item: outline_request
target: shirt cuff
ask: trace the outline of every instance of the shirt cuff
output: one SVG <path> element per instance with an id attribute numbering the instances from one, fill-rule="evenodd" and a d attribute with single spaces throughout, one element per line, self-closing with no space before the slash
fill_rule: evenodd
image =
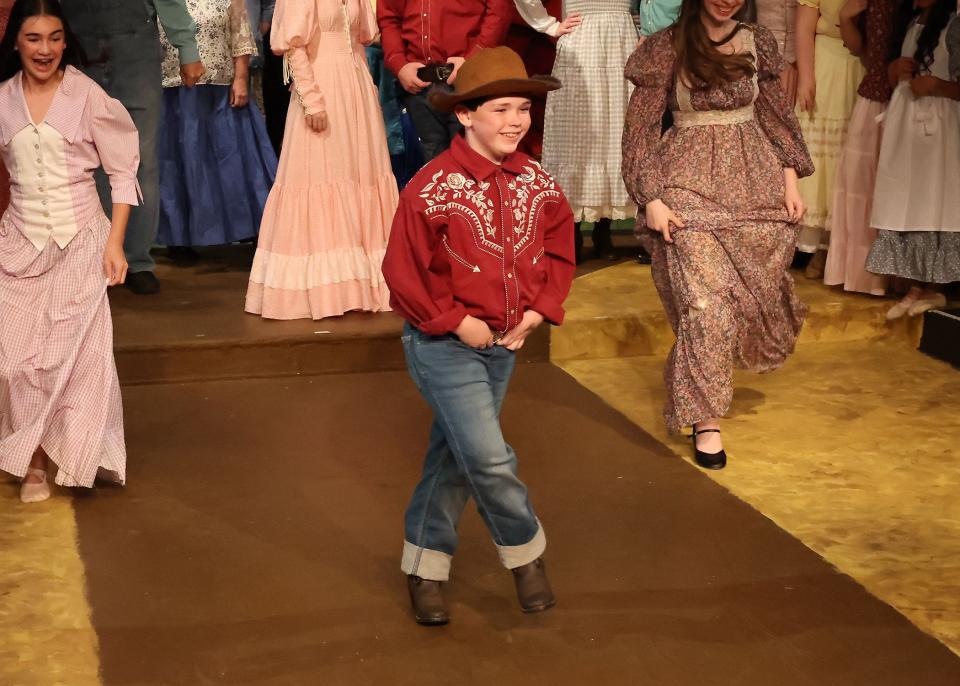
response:
<path id="1" fill-rule="evenodd" d="M 402 53 L 393 53 L 387 54 L 385 53 L 384 58 L 384 62 L 387 67 L 395 76 L 399 74 L 399 72 L 407 63 L 406 56 Z M 381 45 L 382 43 L 382 31 L 381 33 Z"/>
<path id="2" fill-rule="evenodd" d="M 199 50 L 195 43 L 196 42 L 183 46 L 178 46 L 180 64 L 183 65 L 189 64 L 201 61 L 200 58 Z"/>
<path id="3" fill-rule="evenodd" d="M 431 320 L 422 323 L 417 327 L 424 333 L 431 336 L 439 336 L 447 334 L 455 330 L 467 315 L 466 311 L 462 304 L 456 303 L 452 309 L 439 315 Z"/>
<path id="4" fill-rule="evenodd" d="M 143 197 L 140 187 L 136 177 L 117 180 L 111 180 L 111 199 L 114 204 L 125 204 L 133 206 L 140 206 Z"/>
<path id="5" fill-rule="evenodd" d="M 547 296 L 540 295 L 529 308 L 543 316 L 545 321 L 553 325 L 558 326 L 562 324 L 565 312 L 562 306 Z"/>

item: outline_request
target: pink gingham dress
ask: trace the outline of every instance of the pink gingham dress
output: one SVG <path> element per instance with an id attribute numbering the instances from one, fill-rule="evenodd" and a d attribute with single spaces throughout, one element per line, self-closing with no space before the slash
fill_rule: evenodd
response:
<path id="1" fill-rule="evenodd" d="M 121 399 L 112 346 L 112 325 L 102 258 L 110 224 L 102 209 L 92 175 L 101 164 L 110 178 L 113 203 L 139 205 L 140 191 L 135 177 L 139 163 L 138 133 L 124 107 L 78 70 L 68 66 L 45 119 L 36 125 L 29 116 L 19 73 L 0 85 L 0 154 L 11 176 L 11 204 L 0 220 L 0 469 L 22 478 L 36 449 L 41 446 L 57 466 L 56 484 L 91 487 L 99 471 L 122 484 L 125 480 L 125 451 Z"/>

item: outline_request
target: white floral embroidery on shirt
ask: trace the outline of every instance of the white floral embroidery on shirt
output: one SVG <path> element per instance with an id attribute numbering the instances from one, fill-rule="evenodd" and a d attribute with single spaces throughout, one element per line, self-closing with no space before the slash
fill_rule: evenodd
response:
<path id="1" fill-rule="evenodd" d="M 471 179 L 458 172 L 445 173 L 441 168 L 432 176 L 430 182 L 421 189 L 419 196 L 427 203 L 427 216 L 449 216 L 455 214 L 465 219 L 474 228 L 477 247 L 495 257 L 502 258 L 504 250 L 502 242 L 503 237 L 498 237 L 498 226 L 495 222 L 495 202 L 486 195 L 492 185 L 488 182 Z M 514 248 L 517 256 L 530 246 L 536 238 L 538 212 L 546 201 L 559 199 L 560 195 L 553 180 L 536 161 L 531 160 L 521 175 L 513 178 L 506 184 L 511 194 L 510 210 L 512 217 Z"/>

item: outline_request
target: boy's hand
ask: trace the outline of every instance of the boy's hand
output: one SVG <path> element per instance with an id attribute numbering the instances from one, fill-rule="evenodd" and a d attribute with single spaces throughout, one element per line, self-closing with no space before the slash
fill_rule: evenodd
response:
<path id="1" fill-rule="evenodd" d="M 415 95 L 431 85 L 419 79 L 416 72 L 425 65 L 419 62 L 410 62 L 400 69 L 397 75 L 399 81 L 404 90 Z"/>
<path id="2" fill-rule="evenodd" d="M 512 351 L 515 351 L 522 347 L 528 335 L 534 331 L 544 320 L 543 316 L 539 313 L 533 310 L 526 310 L 520 323 L 515 327 L 506 333 L 503 338 L 498 341 L 497 345 L 503 346 Z"/>
<path id="3" fill-rule="evenodd" d="M 454 56 L 452 57 L 448 57 L 446 61 L 454 65 L 453 71 L 447 79 L 447 85 L 453 85 L 459 73 L 460 69 L 466 60 L 464 57 Z"/>
<path id="4" fill-rule="evenodd" d="M 479 319 L 467 314 L 454 331 L 458 338 L 465 344 L 473 348 L 484 349 L 491 347 L 493 344 L 493 335 L 488 325 Z"/>

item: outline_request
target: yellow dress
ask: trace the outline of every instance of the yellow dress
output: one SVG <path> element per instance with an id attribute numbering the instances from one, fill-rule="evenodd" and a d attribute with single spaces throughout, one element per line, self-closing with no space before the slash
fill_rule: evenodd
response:
<path id="1" fill-rule="evenodd" d="M 814 59 L 816 92 L 815 106 L 811 112 L 796 111 L 804 137 L 816 170 L 813 175 L 800 180 L 800 191 L 808 209 L 797 244 L 799 249 L 806 252 L 814 252 L 818 246 L 826 247 L 829 239 L 824 232 L 830 230 L 830 215 L 837 163 L 843 147 L 848 124 L 856 99 L 858 87 L 865 74 L 865 69 L 858 57 L 851 54 L 842 43 L 839 28 L 839 11 L 846 0 L 799 0 L 800 5 L 818 9 L 820 16 L 816 28 Z"/>

